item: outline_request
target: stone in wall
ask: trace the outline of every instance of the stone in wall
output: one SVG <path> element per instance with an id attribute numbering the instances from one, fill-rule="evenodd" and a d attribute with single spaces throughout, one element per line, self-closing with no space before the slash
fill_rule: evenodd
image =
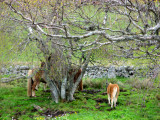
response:
<path id="1" fill-rule="evenodd" d="M 107 76 L 107 74 L 108 68 L 100 66 L 88 66 L 84 75 L 85 76 L 87 76 L 91 78 L 102 78 Z"/>
<path id="2" fill-rule="evenodd" d="M 108 78 L 116 78 L 116 74 L 115 67 L 114 66 L 110 66 L 108 70 Z"/>

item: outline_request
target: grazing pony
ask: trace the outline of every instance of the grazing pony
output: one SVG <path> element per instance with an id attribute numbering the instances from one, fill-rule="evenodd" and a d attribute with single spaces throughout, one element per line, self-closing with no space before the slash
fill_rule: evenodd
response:
<path id="1" fill-rule="evenodd" d="M 45 65 L 45 62 L 42 62 L 41 65 L 40 69 L 36 70 L 38 69 L 33 69 L 28 71 L 28 76 L 33 76 L 29 78 L 28 79 L 27 90 L 27 94 L 29 97 L 33 97 L 31 96 L 35 97 L 35 90 L 39 88 L 38 87 L 41 81 L 42 82 L 44 83 L 44 91 L 46 88 L 47 83 L 44 78 L 45 76 L 44 77 L 45 72 L 44 74 L 45 70 L 44 72 Z"/>
<path id="2" fill-rule="evenodd" d="M 41 65 L 40 69 L 36 70 L 36 69 L 29 70 L 28 72 L 28 76 L 33 76 L 28 79 L 27 94 L 29 97 L 36 97 L 35 94 L 35 90 L 39 88 L 38 87 L 41 81 L 42 82 L 44 83 L 44 91 L 46 88 L 47 82 L 45 80 L 45 72 L 44 70 L 45 66 L 45 62 L 42 62 Z M 76 82 L 82 71 L 80 68 L 76 73 L 74 77 L 74 83 Z M 83 86 L 82 79 L 79 84 L 79 86 L 78 90 L 82 91 L 83 90 Z M 73 71 L 74 72 L 75 72 L 74 68 L 71 72 L 68 73 L 71 75 Z"/>
<path id="3" fill-rule="evenodd" d="M 116 107 L 116 103 L 118 98 L 119 92 L 120 92 L 118 84 L 112 84 L 110 82 L 107 88 L 108 101 L 110 105 L 110 99 L 111 101 L 111 108 L 113 108 L 113 101 L 114 103 L 114 107 Z"/>
<path id="4" fill-rule="evenodd" d="M 82 69 L 78 69 L 74 77 L 74 84 L 76 82 L 82 71 Z M 81 80 L 78 86 L 78 90 L 81 91 L 83 90 L 83 84 L 82 80 Z M 71 76 L 72 72 L 75 72 L 77 69 L 72 69 L 69 73 Z"/>

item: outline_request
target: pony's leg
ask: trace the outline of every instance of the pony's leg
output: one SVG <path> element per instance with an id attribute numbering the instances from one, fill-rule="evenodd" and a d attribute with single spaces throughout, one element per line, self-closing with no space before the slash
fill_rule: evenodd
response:
<path id="1" fill-rule="evenodd" d="M 118 95 L 116 95 L 115 100 L 115 106 L 116 108 L 117 98 L 118 100 Z"/>
<path id="2" fill-rule="evenodd" d="M 38 83 L 39 85 L 39 80 L 35 80 L 32 87 L 32 96 L 35 97 L 35 90 Z"/>
<path id="3" fill-rule="evenodd" d="M 114 107 L 116 107 L 116 97 L 117 91 L 117 87 L 115 87 L 114 86 L 112 95 L 113 97 Z M 113 105 L 112 106 L 113 108 Z"/>
<path id="4" fill-rule="evenodd" d="M 111 108 L 113 108 L 113 96 L 111 99 Z"/>
<path id="5" fill-rule="evenodd" d="M 47 83 L 44 83 L 44 91 L 46 91 Z"/>
<path id="6" fill-rule="evenodd" d="M 113 98 L 114 106 L 115 108 L 116 106 L 116 97 Z"/>
<path id="7" fill-rule="evenodd" d="M 113 95 L 112 94 L 113 94 L 112 92 L 110 98 L 111 100 L 111 108 L 113 108 Z"/>
<path id="8" fill-rule="evenodd" d="M 82 91 L 83 89 L 83 83 L 81 79 L 81 82 L 79 84 L 79 90 Z"/>
<path id="9" fill-rule="evenodd" d="M 35 89 L 38 90 L 40 82 L 38 82 Z"/>
<path id="10" fill-rule="evenodd" d="M 32 97 L 36 97 L 35 94 L 35 90 L 32 90 Z"/>
<path id="11" fill-rule="evenodd" d="M 32 96 L 35 97 L 35 90 L 36 86 L 37 85 L 33 84 L 32 89 Z"/>
<path id="12" fill-rule="evenodd" d="M 108 102 L 110 105 L 110 95 L 108 93 Z"/>

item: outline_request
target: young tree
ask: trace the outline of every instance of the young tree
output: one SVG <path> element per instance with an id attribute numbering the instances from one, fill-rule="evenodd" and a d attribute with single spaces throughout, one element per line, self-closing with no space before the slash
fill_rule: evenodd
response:
<path id="1" fill-rule="evenodd" d="M 160 36 L 159 37 L 160 21 L 160 3 L 149 0 L 110 0 L 112 1 L 105 0 L 97 1 L 89 0 L 91 1 L 73 0 L 48 0 L 50 1 L 44 0 L 33 1 L 31 0 L 22 0 L 18 1 L 10 0 L 3 0 L 2 4 L 7 6 L 10 10 L 4 11 L 3 16 L 7 11 L 9 15 L 6 14 L 10 19 L 16 22 L 23 24 L 28 31 L 28 39 L 24 40 L 22 43 L 35 42 L 43 54 L 47 65 L 46 72 L 46 79 L 49 84 L 53 98 L 55 102 L 59 102 L 59 98 L 70 100 L 74 100 L 73 95 L 79 83 L 83 76 L 87 66 L 90 61 L 90 56 L 93 50 L 98 49 L 103 46 L 112 45 L 116 45 L 123 54 L 121 54 L 122 56 L 129 57 L 156 56 L 159 57 Z M 82 68 L 82 72 L 78 79 L 74 84 L 73 79 L 76 71 L 69 74 L 72 69 L 73 64 L 75 64 L 75 60 L 73 62 L 73 58 L 77 60 L 78 68 Z M 152 44 L 154 46 L 150 49 L 140 49 L 137 43 L 146 41 Z M 144 54 L 137 55 L 132 51 L 140 51 Z"/>

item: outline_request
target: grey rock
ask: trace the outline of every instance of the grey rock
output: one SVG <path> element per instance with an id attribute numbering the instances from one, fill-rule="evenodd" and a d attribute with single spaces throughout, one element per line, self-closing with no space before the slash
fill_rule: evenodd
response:
<path id="1" fill-rule="evenodd" d="M 114 66 L 110 66 L 110 68 L 108 70 L 108 78 L 116 78 L 115 69 L 115 67 Z"/>

